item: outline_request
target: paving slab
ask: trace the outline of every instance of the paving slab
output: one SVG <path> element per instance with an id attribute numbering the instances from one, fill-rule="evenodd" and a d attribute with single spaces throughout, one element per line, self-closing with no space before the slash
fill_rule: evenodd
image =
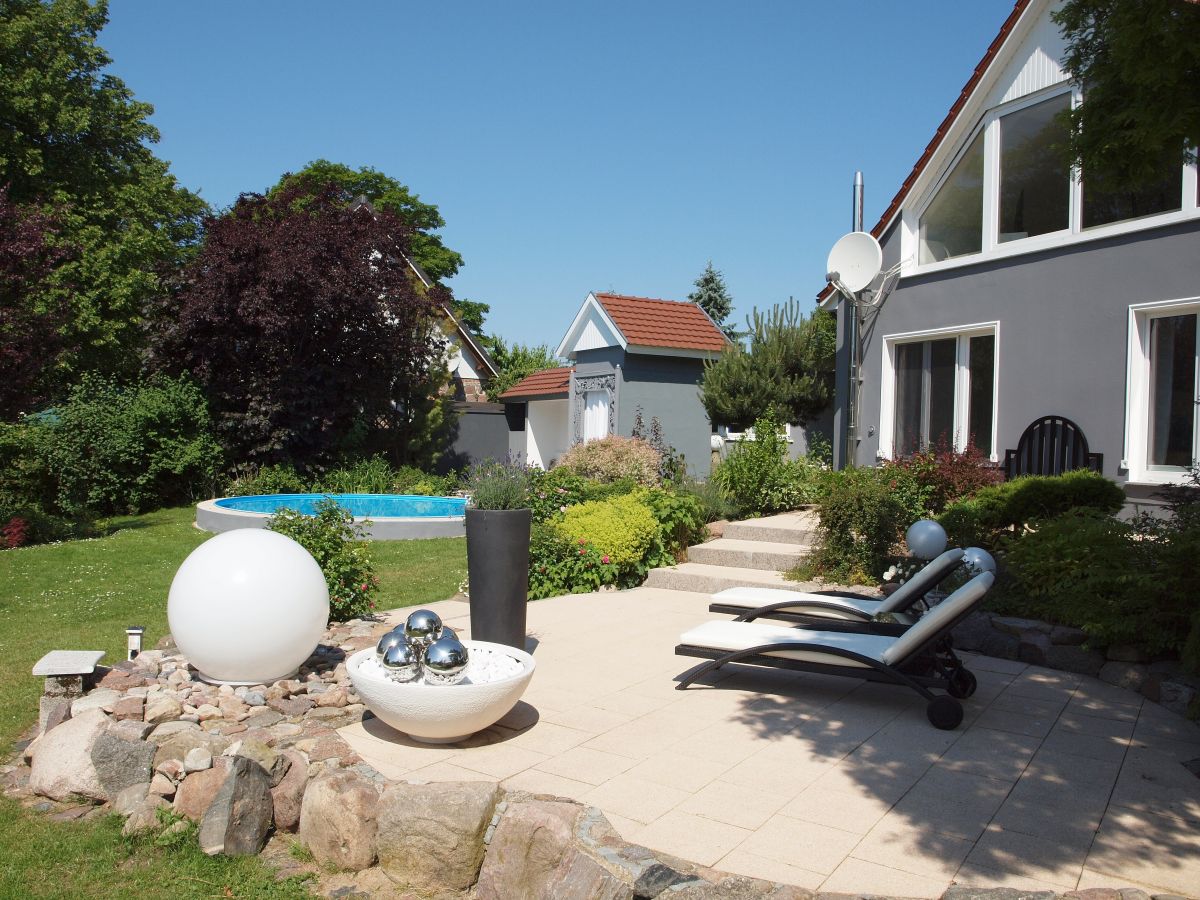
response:
<path id="1" fill-rule="evenodd" d="M 550 599 L 529 604 L 529 635 L 538 670 L 520 706 L 500 724 L 457 745 L 429 746 L 407 739 L 371 718 L 339 730 L 357 753 L 389 778 L 419 781 L 490 780 L 517 789 L 568 797 L 599 806 L 625 839 L 737 874 L 777 880 L 815 891 L 934 898 L 952 884 L 1064 892 L 1075 888 L 1141 886 L 1155 893 L 1197 895 L 1200 882 L 1200 781 L 1180 763 L 1200 755 L 1200 728 L 1138 696 L 1085 677 L 964 653 L 982 683 L 959 730 L 938 732 L 925 719 L 923 700 L 907 690 L 850 679 L 745 667 L 715 672 L 706 683 L 678 692 L 673 678 L 695 662 L 672 652 L 681 632 L 709 619 L 710 593 L 643 586 L 639 589 Z M 462 602 L 434 605 L 446 620 L 469 637 L 469 609 Z"/>

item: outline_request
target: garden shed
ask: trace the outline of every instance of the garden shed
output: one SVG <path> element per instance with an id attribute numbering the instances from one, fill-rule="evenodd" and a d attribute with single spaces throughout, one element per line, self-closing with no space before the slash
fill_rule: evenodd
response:
<path id="1" fill-rule="evenodd" d="M 647 426 L 657 417 L 665 440 L 684 456 L 689 471 L 702 478 L 709 473 L 711 426 L 698 392 L 706 360 L 715 359 L 730 343 L 712 319 L 696 303 L 595 292 L 588 294 L 555 352 L 573 365 L 532 374 L 499 397 L 509 410 L 510 450 L 523 455 L 530 463 L 548 467 L 558 455 L 574 444 L 611 435 L 631 436 L 639 409 Z"/>

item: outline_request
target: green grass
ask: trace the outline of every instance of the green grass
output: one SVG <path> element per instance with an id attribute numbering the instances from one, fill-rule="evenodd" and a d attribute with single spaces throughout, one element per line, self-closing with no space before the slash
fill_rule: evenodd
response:
<path id="1" fill-rule="evenodd" d="M 256 858 L 206 857 L 195 842 L 194 834 L 172 846 L 157 846 L 153 839 L 127 839 L 121 835 L 122 819 L 114 815 L 95 822 L 58 823 L 23 811 L 15 802 L 0 799 L 0 898 L 88 898 L 92 900 L 124 900 L 131 897 L 185 900 L 192 898 L 252 898 L 264 900 L 288 900 L 313 896 L 296 880 L 277 882 L 272 871 Z"/>
<path id="2" fill-rule="evenodd" d="M 184 507 L 103 522 L 101 537 L 0 552 L 0 756 L 35 719 L 42 682 L 29 674 L 35 661 L 52 649 L 105 649 L 108 664 L 124 658 L 126 625 L 145 625 L 147 647 L 167 633 L 166 598 L 173 575 L 186 556 L 209 536 L 193 528 L 194 508 Z M 293 897 L 296 888 L 275 888 L 259 862 L 209 860 L 196 850 L 171 850 L 123 841 L 113 824 L 51 824 L 7 801 L 0 803 L 0 897 L 124 897 L 138 889 L 149 897 L 223 897 L 226 886 L 235 892 L 229 896 Z M 454 595 L 466 573 L 464 538 L 372 543 L 380 585 L 378 609 L 434 602 Z"/>

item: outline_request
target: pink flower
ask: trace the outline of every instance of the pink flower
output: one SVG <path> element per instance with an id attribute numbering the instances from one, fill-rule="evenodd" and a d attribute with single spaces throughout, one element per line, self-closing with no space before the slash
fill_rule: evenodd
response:
<path id="1" fill-rule="evenodd" d="M 604 564 L 608 564 L 610 561 L 610 557 L 607 555 L 603 555 L 601 561 Z"/>
<path id="2" fill-rule="evenodd" d="M 586 544 L 586 540 L 581 538 L 578 541 L 579 544 L 582 545 Z"/>
<path id="3" fill-rule="evenodd" d="M 581 548 L 578 552 L 579 552 L 579 555 L 586 555 L 586 550 Z"/>
<path id="4" fill-rule="evenodd" d="M 366 584 L 362 584 L 361 587 L 361 591 L 365 592 L 366 591 L 368 590 L 368 585 Z"/>

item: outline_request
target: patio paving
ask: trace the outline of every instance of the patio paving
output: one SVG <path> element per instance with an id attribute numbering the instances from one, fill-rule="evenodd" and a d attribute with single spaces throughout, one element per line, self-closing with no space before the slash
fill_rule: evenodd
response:
<path id="1" fill-rule="evenodd" d="M 644 587 L 630 591 L 561 597 L 529 604 L 529 634 L 538 668 L 523 701 L 500 724 L 456 746 L 419 745 L 372 718 L 339 731 L 362 757 L 387 777 L 417 781 L 489 780 L 512 788 L 567 797 L 600 807 L 625 839 L 718 869 L 828 891 L 937 898 L 951 883 L 1062 891 L 1095 887 L 1140 887 L 1152 894 L 1200 895 L 1200 780 L 1180 763 L 1200 757 L 1200 727 L 1134 694 L 1082 676 L 974 655 L 963 655 L 980 683 L 958 731 L 937 731 L 928 723 L 921 698 L 902 688 L 810 674 L 735 667 L 683 692 L 672 679 L 697 661 L 672 653 L 680 633 L 708 619 L 709 594 Z M 467 604 L 447 600 L 431 607 L 462 634 L 470 635 Z"/>

